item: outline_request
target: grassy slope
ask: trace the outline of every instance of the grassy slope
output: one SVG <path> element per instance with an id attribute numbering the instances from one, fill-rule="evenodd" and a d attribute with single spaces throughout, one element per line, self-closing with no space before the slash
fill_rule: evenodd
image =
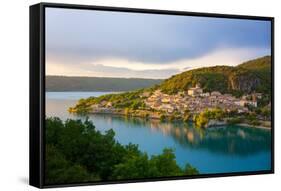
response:
<path id="1" fill-rule="evenodd" d="M 226 66 L 222 66 L 206 67 L 188 71 L 182 73 L 174 76 L 166 80 L 160 85 L 160 89 L 164 92 L 172 94 L 177 92 L 186 90 L 191 87 L 194 87 L 198 82 L 202 88 L 206 91 L 219 91 L 225 93 L 233 93 L 233 91 L 242 91 L 243 93 L 248 92 L 258 91 L 266 93 L 270 90 L 271 74 L 271 57 L 269 56 L 264 57 L 249 61 L 235 67 Z"/>

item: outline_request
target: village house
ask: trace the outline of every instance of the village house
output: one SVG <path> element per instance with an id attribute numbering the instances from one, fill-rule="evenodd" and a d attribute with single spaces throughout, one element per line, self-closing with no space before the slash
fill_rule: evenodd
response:
<path id="1" fill-rule="evenodd" d="M 150 93 L 151 92 L 143 92 L 140 96 L 141 98 L 148 97 L 149 97 Z"/>
<path id="2" fill-rule="evenodd" d="M 106 107 L 112 107 L 112 102 L 107 102 Z"/>
<path id="3" fill-rule="evenodd" d="M 237 105 L 241 106 L 242 107 L 247 107 L 245 106 L 250 105 L 254 107 L 257 107 L 257 101 L 248 100 L 243 99 L 233 102 Z"/>
<path id="4" fill-rule="evenodd" d="M 211 96 L 220 96 L 222 94 L 218 91 L 213 91 L 212 93 L 211 91 Z"/>
<path id="5" fill-rule="evenodd" d="M 201 93 L 200 96 L 203 97 L 209 97 L 210 95 L 210 93 L 208 92 L 204 92 L 206 93 Z"/>
<path id="6" fill-rule="evenodd" d="M 176 109 L 170 104 L 162 104 L 160 107 L 161 110 L 166 111 L 169 113 L 171 113 Z"/>
<path id="7" fill-rule="evenodd" d="M 171 100 L 172 99 L 168 96 L 165 96 L 160 100 L 164 103 L 169 103 Z"/>
<path id="8" fill-rule="evenodd" d="M 245 113 L 249 111 L 248 108 L 244 107 L 240 107 L 242 108 L 238 108 L 237 111 L 239 113 Z"/>
<path id="9" fill-rule="evenodd" d="M 257 99 L 254 99 L 258 96 L 248 95 L 245 96 L 241 99 L 235 97 L 230 94 L 222 94 L 218 91 L 208 92 L 203 92 L 203 88 L 202 90 L 197 83 L 196 87 L 190 88 L 186 93 L 182 92 L 175 95 L 170 95 L 163 93 L 159 90 L 157 90 L 151 95 L 146 98 L 144 102 L 145 102 L 147 108 L 156 109 L 154 110 L 164 111 L 171 114 L 177 111 L 183 114 L 185 110 L 189 110 L 192 113 L 199 113 L 203 111 L 207 108 L 211 109 L 214 108 L 221 108 L 221 109 L 229 112 L 232 111 L 237 111 L 240 113 L 249 112 L 247 107 L 250 106 L 257 107 Z"/>
<path id="10" fill-rule="evenodd" d="M 262 97 L 262 93 L 253 93 L 252 96 L 258 98 L 256 99 L 261 99 Z"/>
<path id="11" fill-rule="evenodd" d="M 188 89 L 188 95 L 193 97 L 197 96 L 201 96 L 199 95 L 203 93 L 203 89 L 201 88 L 200 87 L 197 83 L 196 87 L 195 87 Z"/>
<path id="12" fill-rule="evenodd" d="M 253 100 L 248 100 L 246 104 L 249 105 L 254 106 L 252 107 L 257 107 L 257 101 Z"/>

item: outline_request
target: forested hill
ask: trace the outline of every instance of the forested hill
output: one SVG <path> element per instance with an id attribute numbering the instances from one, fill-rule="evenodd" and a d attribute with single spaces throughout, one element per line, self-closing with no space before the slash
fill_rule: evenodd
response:
<path id="1" fill-rule="evenodd" d="M 47 76 L 46 79 L 46 91 L 129 91 L 153 86 L 162 82 L 162 80 L 158 79 L 150 79 L 128 78 L 120 78 L 86 77 L 77 77 L 55 76 Z"/>
<path id="2" fill-rule="evenodd" d="M 197 69 L 187 71 L 177 75 L 175 75 L 168 79 L 162 82 L 159 87 L 163 92 L 171 94 L 176 93 L 180 91 L 184 91 L 191 87 L 193 87 L 198 84 L 206 91 L 219 91 L 223 93 L 242 93 L 259 92 L 263 93 L 270 94 L 271 86 L 271 56 L 266 56 L 260 58 L 243 63 L 235 67 L 227 66 L 223 66 L 205 67 Z"/>

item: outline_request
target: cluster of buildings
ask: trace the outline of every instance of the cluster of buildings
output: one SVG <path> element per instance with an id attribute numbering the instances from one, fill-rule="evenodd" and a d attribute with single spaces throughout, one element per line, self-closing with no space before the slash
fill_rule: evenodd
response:
<path id="1" fill-rule="evenodd" d="M 240 113 L 244 113 L 249 111 L 247 106 L 257 107 L 257 100 L 261 98 L 262 95 L 258 93 L 242 96 L 241 98 L 237 98 L 229 94 L 222 94 L 218 91 L 208 92 L 203 92 L 203 89 L 199 85 L 195 85 L 197 86 L 192 88 L 185 92 L 180 92 L 175 95 L 170 95 L 163 93 L 159 90 L 156 91 L 145 99 L 145 103 L 148 109 L 153 109 L 157 110 L 164 111 L 170 114 L 176 112 L 183 113 L 187 110 L 192 113 L 199 113 L 203 111 L 207 108 L 211 109 L 214 108 L 220 108 L 228 112 L 233 111 L 237 111 Z"/>

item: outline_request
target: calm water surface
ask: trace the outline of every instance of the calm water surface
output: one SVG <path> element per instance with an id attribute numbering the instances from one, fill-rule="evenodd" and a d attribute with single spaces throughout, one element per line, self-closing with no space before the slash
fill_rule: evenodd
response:
<path id="1" fill-rule="evenodd" d="M 74 100 L 76 101 L 82 98 L 87 98 L 92 96 L 97 97 L 102 95 L 116 93 L 121 93 L 119 92 L 74 92 L 70 91 L 68 92 L 46 92 L 46 95 L 47 99 L 51 99 L 68 100 Z"/>
<path id="2" fill-rule="evenodd" d="M 230 125 L 223 127 L 204 130 L 196 128 L 191 124 L 175 123 L 161 123 L 158 121 L 145 120 L 138 118 L 129 118 L 117 116 L 105 115 L 90 115 L 89 117 L 93 122 L 97 129 L 103 132 L 110 129 L 114 130 L 116 134 L 115 139 L 122 144 L 126 144 L 131 143 L 138 144 L 140 149 L 146 152 L 150 155 L 156 154 L 160 154 L 165 147 L 172 148 L 175 150 L 176 158 L 178 164 L 183 166 L 188 162 L 199 170 L 201 174 L 208 173 L 218 173 L 231 172 L 248 171 L 269 170 L 271 167 L 271 132 L 267 130 Z M 93 96 L 98 96 L 111 92 L 48 92 L 46 95 L 46 115 L 59 117 L 64 120 L 68 118 L 77 119 L 82 119 L 84 118 L 67 113 L 67 109 L 75 104 L 78 99 Z"/>

